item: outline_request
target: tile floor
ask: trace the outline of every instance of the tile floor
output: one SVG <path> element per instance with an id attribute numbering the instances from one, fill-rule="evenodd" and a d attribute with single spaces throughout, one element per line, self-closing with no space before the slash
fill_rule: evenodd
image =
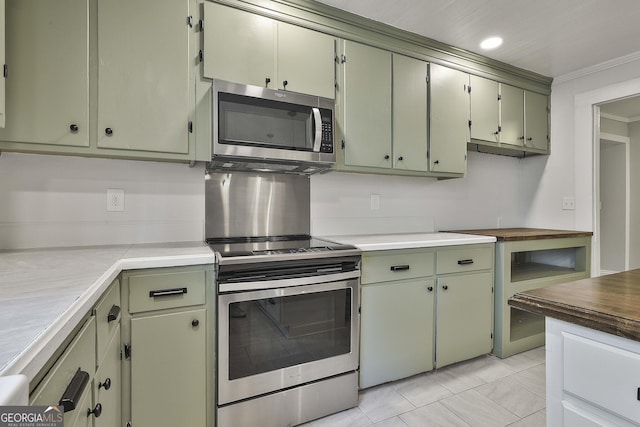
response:
<path id="1" fill-rule="evenodd" d="M 304 427 L 354 427 L 374 425 L 380 427 L 430 427 L 477 426 L 498 427 L 502 426 L 523 427 L 544 427 L 546 422 L 545 403 L 545 348 L 541 347 L 500 360 L 491 354 L 406 379 L 370 388 L 360 392 L 358 407 L 305 424 Z"/>

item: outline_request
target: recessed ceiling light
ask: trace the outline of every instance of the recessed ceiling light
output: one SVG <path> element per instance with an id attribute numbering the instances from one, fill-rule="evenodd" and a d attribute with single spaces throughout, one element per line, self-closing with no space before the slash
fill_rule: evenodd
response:
<path id="1" fill-rule="evenodd" d="M 484 39 L 480 44 L 481 49 L 489 50 L 494 49 L 498 47 L 502 44 L 503 40 L 501 37 L 500 37 L 495 36 Z"/>

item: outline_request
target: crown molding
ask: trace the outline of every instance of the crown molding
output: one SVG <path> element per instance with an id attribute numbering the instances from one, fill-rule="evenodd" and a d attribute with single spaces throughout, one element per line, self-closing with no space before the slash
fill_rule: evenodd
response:
<path id="1" fill-rule="evenodd" d="M 607 61 L 572 72 L 559 76 L 554 78 L 552 85 L 556 85 L 583 77 L 598 73 L 622 65 L 640 60 L 640 51 L 638 51 L 624 56 Z"/>

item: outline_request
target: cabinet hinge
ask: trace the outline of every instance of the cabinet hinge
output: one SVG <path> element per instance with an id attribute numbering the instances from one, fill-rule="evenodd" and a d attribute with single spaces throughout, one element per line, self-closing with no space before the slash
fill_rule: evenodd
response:
<path id="1" fill-rule="evenodd" d="M 343 139 L 341 142 L 341 148 L 344 149 L 345 147 L 345 142 Z"/>
<path id="2" fill-rule="evenodd" d="M 472 120 L 469 120 L 468 122 L 468 126 L 471 127 L 472 125 Z"/>
<path id="3" fill-rule="evenodd" d="M 204 29 L 204 23 L 202 19 L 201 18 L 198 22 L 198 26 L 197 31 L 203 31 Z"/>
<path id="4" fill-rule="evenodd" d="M 190 28 L 193 28 L 193 16 L 188 16 L 187 19 L 187 23 Z"/>
<path id="5" fill-rule="evenodd" d="M 188 131 L 189 133 L 193 133 L 193 123 L 194 122 L 190 121 L 188 123 Z"/>
<path id="6" fill-rule="evenodd" d="M 501 126 L 498 126 L 498 133 L 502 132 L 501 131 Z"/>
<path id="7" fill-rule="evenodd" d="M 502 97 L 501 94 L 498 94 L 497 99 L 499 101 L 501 101 Z"/>
<path id="8" fill-rule="evenodd" d="M 471 86 L 469 86 L 471 85 L 467 86 L 467 91 L 470 95 L 471 91 Z"/>
<path id="9" fill-rule="evenodd" d="M 347 58 L 346 55 L 342 54 L 340 57 L 340 63 L 345 63 L 347 62 Z"/>
<path id="10" fill-rule="evenodd" d="M 131 357 L 131 346 L 129 343 L 125 343 L 124 346 L 124 358 L 126 359 L 130 359 Z"/>
<path id="11" fill-rule="evenodd" d="M 4 64 L 3 69 L 3 74 L 4 78 L 7 78 L 8 76 L 8 65 L 6 64 Z"/>
<path id="12" fill-rule="evenodd" d="M 203 50 L 199 50 L 198 56 L 199 62 L 203 62 L 204 58 Z"/>
<path id="13" fill-rule="evenodd" d="M 132 427 L 132 423 L 133 422 L 129 421 L 126 423 L 126 427 Z"/>
<path id="14" fill-rule="evenodd" d="M 490 334 L 491 339 L 493 339 L 493 333 Z"/>
<path id="15" fill-rule="evenodd" d="M 426 83 L 429 83 L 429 75 L 427 75 L 426 78 Z"/>

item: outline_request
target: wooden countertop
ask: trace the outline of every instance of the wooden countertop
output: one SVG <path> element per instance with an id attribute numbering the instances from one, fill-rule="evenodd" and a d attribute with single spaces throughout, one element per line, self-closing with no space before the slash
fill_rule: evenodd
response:
<path id="1" fill-rule="evenodd" d="M 615 335 L 635 340 L 640 342 L 640 269 L 620 273 L 582 280 L 517 293 L 507 301 L 512 306 L 533 313 L 558 319 Z"/>
<path id="2" fill-rule="evenodd" d="M 486 229 L 460 230 L 450 231 L 457 233 L 473 234 L 487 236 L 494 236 L 499 241 L 510 241 L 533 240 L 559 238 L 579 237 L 592 236 L 593 232 L 587 231 L 555 230 L 551 229 L 523 228 L 499 228 L 497 229 Z"/>

